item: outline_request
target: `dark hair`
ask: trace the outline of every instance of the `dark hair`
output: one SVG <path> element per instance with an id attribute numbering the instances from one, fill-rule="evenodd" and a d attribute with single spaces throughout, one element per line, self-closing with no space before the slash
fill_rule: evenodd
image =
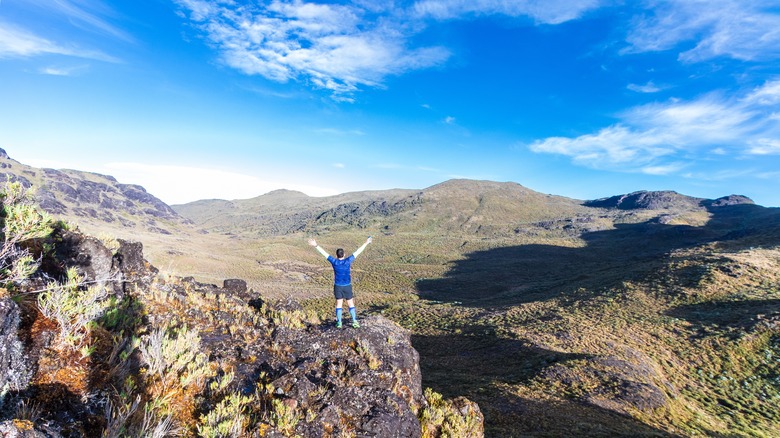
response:
<path id="1" fill-rule="evenodd" d="M 338 248 L 336 251 L 336 254 L 337 258 L 343 258 L 344 256 L 344 250 L 342 248 Z"/>

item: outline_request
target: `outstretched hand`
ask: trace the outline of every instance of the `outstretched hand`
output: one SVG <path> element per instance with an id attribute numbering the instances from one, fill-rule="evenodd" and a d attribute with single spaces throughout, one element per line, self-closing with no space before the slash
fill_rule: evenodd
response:
<path id="1" fill-rule="evenodd" d="M 371 243 L 372 241 L 372 237 L 368 237 L 367 241 L 365 242 L 367 243 Z"/>
<path id="2" fill-rule="evenodd" d="M 317 245 L 316 241 L 314 240 L 316 239 L 309 239 L 308 241 L 309 245 L 314 246 L 312 247 L 316 247 Z"/>

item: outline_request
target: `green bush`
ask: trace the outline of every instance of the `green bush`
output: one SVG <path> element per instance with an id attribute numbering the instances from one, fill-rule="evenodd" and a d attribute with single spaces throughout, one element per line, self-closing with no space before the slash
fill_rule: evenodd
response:
<path id="1" fill-rule="evenodd" d="M 207 360 L 204 354 L 199 353 L 200 345 L 200 337 L 197 330 L 190 330 L 186 326 L 174 329 L 159 328 L 144 336 L 138 348 L 142 359 L 146 365 L 146 375 L 159 377 L 164 389 L 176 382 L 183 387 L 204 379 L 209 372 Z"/>
<path id="2" fill-rule="evenodd" d="M 64 284 L 50 283 L 46 290 L 38 296 L 38 305 L 43 315 L 57 323 L 59 328 L 57 339 L 61 345 L 75 350 L 83 348 L 87 342 L 90 330 L 90 325 L 104 314 L 109 304 L 107 298 L 108 294 L 105 288 L 101 286 L 95 286 L 86 288 L 82 287 L 83 281 L 74 268 L 67 270 L 67 280 Z"/>
<path id="3" fill-rule="evenodd" d="M 442 395 L 427 387 L 424 394 L 427 406 L 420 409 L 418 416 L 421 424 L 423 438 L 461 438 L 482 437 L 481 420 L 472 412 L 462 413 L 453 405 L 452 401 L 444 400 Z"/>
<path id="4" fill-rule="evenodd" d="M 0 247 L 0 286 L 6 288 L 12 283 L 26 279 L 38 269 L 39 262 L 23 244 L 27 243 L 33 240 L 45 238 L 52 232 L 52 221 L 48 214 L 39 210 L 35 205 L 29 192 L 19 183 L 7 183 L 0 193 L 0 239 L 3 243 Z"/>
<path id="5" fill-rule="evenodd" d="M 237 438 L 243 436 L 244 430 L 249 422 L 249 418 L 245 411 L 248 404 L 252 403 L 252 397 L 235 394 L 231 394 L 216 405 L 214 409 L 205 415 L 201 416 L 200 423 L 197 427 L 199 436 L 206 438 L 211 438 L 228 437 Z"/>

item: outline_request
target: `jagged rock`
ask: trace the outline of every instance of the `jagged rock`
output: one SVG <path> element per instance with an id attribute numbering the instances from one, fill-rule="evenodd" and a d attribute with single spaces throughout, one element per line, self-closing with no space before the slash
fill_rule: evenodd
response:
<path id="1" fill-rule="evenodd" d="M 158 272 L 157 268 L 149 264 L 143 257 L 143 243 L 136 241 L 129 241 L 118 238 L 119 247 L 116 253 L 113 257 L 113 266 L 119 270 L 123 274 L 125 283 L 128 281 L 133 282 L 143 280 Z"/>
<path id="2" fill-rule="evenodd" d="M 96 238 L 69 231 L 63 231 L 60 237 L 60 241 L 56 246 L 56 257 L 64 266 L 75 267 L 85 282 L 102 286 L 110 285 L 113 290 L 121 292 L 122 276 L 121 272 L 114 268 L 114 255 L 101 241 Z"/>
<path id="3" fill-rule="evenodd" d="M 304 427 L 304 436 L 316 436 L 321 433 L 322 423 L 338 427 L 341 417 L 354 418 L 358 436 L 419 437 L 421 429 L 414 409 L 423 403 L 419 356 L 412 346 L 408 332 L 385 318 L 377 316 L 365 319 L 360 329 L 339 330 L 328 326 L 313 327 L 309 330 L 278 329 L 274 332 L 273 342 L 289 347 L 286 365 L 276 364 L 271 366 L 281 376 L 272 381 L 274 386 L 283 390 L 284 394 L 300 400 L 306 408 L 314 408 L 320 412 L 318 424 L 309 424 Z M 329 388 L 316 400 L 308 396 L 318 388 Z"/>
<path id="4" fill-rule="evenodd" d="M 98 239 L 69 231 L 62 231 L 57 238 L 58 242 L 55 248 L 55 258 L 60 268 L 60 272 L 49 272 L 50 276 L 61 277 L 64 273 L 65 269 L 69 267 L 75 267 L 86 283 L 107 287 L 111 293 L 122 299 L 129 283 L 137 282 L 147 279 L 159 271 L 143 259 L 143 245 L 139 242 L 129 241 L 118 239 L 119 247 L 114 254 Z"/>
<path id="5" fill-rule="evenodd" d="M 32 374 L 32 367 L 25 354 L 23 345 L 19 337 L 18 332 L 20 321 L 20 310 L 16 303 L 6 297 L 0 300 L 0 406 L 2 406 L 7 391 L 21 391 L 27 388 Z"/>

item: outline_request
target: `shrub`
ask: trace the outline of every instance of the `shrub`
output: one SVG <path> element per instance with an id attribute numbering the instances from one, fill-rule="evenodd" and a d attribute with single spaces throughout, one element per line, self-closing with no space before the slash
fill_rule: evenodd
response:
<path id="1" fill-rule="evenodd" d="M 138 345 L 140 357 L 145 366 L 143 373 L 145 377 L 145 389 L 149 398 L 145 408 L 145 416 L 143 429 L 148 432 L 145 436 L 170 436 L 165 432 L 172 430 L 178 431 L 197 427 L 194 415 L 196 398 L 205 386 L 206 378 L 212 373 L 205 354 L 200 352 L 200 337 L 197 331 L 183 326 L 178 328 L 158 328 L 142 338 Z"/>
<path id="2" fill-rule="evenodd" d="M 290 436 L 294 433 L 295 427 L 301 418 L 301 414 L 297 408 L 293 408 L 282 401 L 277 399 L 272 400 L 273 406 L 273 410 L 271 414 L 271 424 L 278 430 L 286 436 Z"/>
<path id="3" fill-rule="evenodd" d="M 197 427 L 199 436 L 207 438 L 230 437 L 238 438 L 242 436 L 246 427 L 249 422 L 249 419 L 245 412 L 246 406 L 252 402 L 252 398 L 248 396 L 243 396 L 239 394 L 231 394 L 215 406 L 215 408 L 206 415 L 201 416 L 200 423 Z"/>
<path id="4" fill-rule="evenodd" d="M 43 315 L 58 323 L 59 330 L 57 338 L 60 344 L 75 350 L 81 349 L 86 343 L 90 330 L 90 325 L 104 313 L 109 303 L 107 299 L 107 290 L 101 286 L 82 288 L 82 279 L 73 267 L 67 271 L 67 280 L 64 284 L 50 283 L 46 290 L 38 296 L 38 305 Z"/>
<path id="5" fill-rule="evenodd" d="M 145 336 L 139 346 L 139 350 L 143 361 L 147 364 L 147 375 L 159 377 L 163 387 L 167 388 L 171 384 L 177 382 L 183 386 L 203 380 L 209 372 L 207 361 L 205 355 L 199 352 L 200 344 L 200 337 L 197 330 L 190 330 L 185 326 L 176 329 L 160 328 L 152 331 L 149 335 Z"/>
<path id="6" fill-rule="evenodd" d="M 38 269 L 39 261 L 21 244 L 48 236 L 52 230 L 52 221 L 46 212 L 42 212 L 34 205 L 31 194 L 19 183 L 7 183 L 0 193 L 0 239 L 3 243 L 0 247 L 0 286 L 6 287 L 11 283 L 26 279 Z"/>
<path id="7" fill-rule="evenodd" d="M 457 409 L 451 401 L 443 399 L 442 395 L 427 387 L 424 394 L 427 406 L 421 409 L 418 414 L 422 429 L 422 437 L 425 438 L 447 437 L 458 438 L 481 437 L 482 433 L 481 419 L 475 413 L 470 411 L 464 414 Z"/>

